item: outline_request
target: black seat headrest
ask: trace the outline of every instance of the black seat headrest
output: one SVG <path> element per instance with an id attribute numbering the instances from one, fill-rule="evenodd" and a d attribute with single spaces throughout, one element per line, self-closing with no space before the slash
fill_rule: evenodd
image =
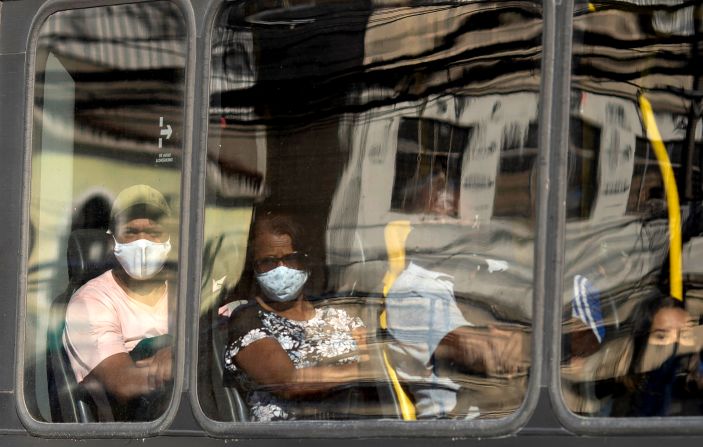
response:
<path id="1" fill-rule="evenodd" d="M 69 281 L 75 286 L 80 286 L 90 280 L 111 269 L 115 264 L 113 253 L 114 242 L 113 238 L 101 229 L 79 229 L 72 232 L 68 241 L 67 254 L 67 258 Z"/>

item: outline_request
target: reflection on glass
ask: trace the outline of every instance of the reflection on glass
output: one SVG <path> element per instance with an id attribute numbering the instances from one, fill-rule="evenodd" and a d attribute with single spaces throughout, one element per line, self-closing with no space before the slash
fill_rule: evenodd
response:
<path id="1" fill-rule="evenodd" d="M 701 415 L 703 411 L 700 353 L 702 340 L 699 321 L 702 312 L 701 273 L 696 261 L 702 233 L 701 134 L 700 102 L 695 93 L 700 90 L 700 73 L 695 62 L 702 47 L 698 22 L 702 6 L 681 3 L 677 7 L 607 5 L 590 9 L 577 7 L 574 20 L 574 60 L 571 111 L 566 236 L 566 268 L 563 315 L 562 390 L 568 408 L 583 416 L 623 417 Z"/>
<path id="2" fill-rule="evenodd" d="M 464 157 L 464 151 L 468 144 L 470 130 L 451 127 L 448 123 L 424 120 L 420 124 L 419 119 L 401 118 L 398 133 L 398 143 L 396 155 L 396 171 L 394 177 L 393 194 L 391 200 L 391 210 L 412 213 L 432 213 L 457 217 L 458 207 L 459 184 L 461 179 L 461 162 Z"/>
<path id="3" fill-rule="evenodd" d="M 148 421 L 162 416 L 171 398 L 178 241 L 186 39 L 183 15 L 169 2 L 154 2 L 57 12 L 48 18 L 40 29 L 37 46 L 32 147 L 30 217 L 35 233 L 28 264 L 25 370 L 25 402 L 36 420 L 57 422 Z"/>
<path id="4" fill-rule="evenodd" d="M 532 301 L 533 216 L 541 34 L 540 4 L 511 2 L 422 4 L 406 2 L 387 6 L 370 2 L 329 2 L 298 6 L 251 1 L 225 7 L 217 19 L 213 35 L 210 110 L 198 374 L 198 399 L 207 416 L 218 421 L 267 421 L 313 419 L 377 419 L 498 418 L 513 413 L 523 401 L 529 372 Z"/>

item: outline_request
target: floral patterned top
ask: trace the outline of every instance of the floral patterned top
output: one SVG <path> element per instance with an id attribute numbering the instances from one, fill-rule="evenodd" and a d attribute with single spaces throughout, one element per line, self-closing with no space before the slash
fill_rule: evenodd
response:
<path id="1" fill-rule="evenodd" d="M 234 359 L 241 349 L 257 341 L 267 337 L 274 337 L 286 352 L 296 368 L 316 366 L 324 362 L 328 364 L 344 364 L 358 361 L 358 357 L 353 354 L 359 349 L 352 335 L 352 330 L 364 326 L 359 317 L 352 317 L 344 310 L 331 307 L 316 308 L 314 317 L 305 321 L 290 320 L 275 313 L 266 311 L 255 302 L 235 311 L 229 321 L 229 342 L 224 354 L 224 382 L 226 386 L 233 386 L 247 394 L 245 398 L 250 409 L 252 421 L 270 421 L 309 418 L 311 413 L 316 413 L 315 418 L 320 418 L 321 410 L 324 405 L 319 399 L 312 401 L 283 399 L 264 389 L 243 371 L 237 368 Z"/>

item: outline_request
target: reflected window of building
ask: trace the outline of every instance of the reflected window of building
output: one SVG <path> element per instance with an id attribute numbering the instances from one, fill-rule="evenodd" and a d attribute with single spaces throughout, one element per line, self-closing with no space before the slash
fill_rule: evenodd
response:
<path id="1" fill-rule="evenodd" d="M 216 18 L 212 41 L 203 265 L 197 378 L 199 403 L 206 416 L 217 422 L 376 419 L 499 419 L 515 412 L 524 400 L 529 376 L 534 247 L 533 214 L 536 171 L 542 28 L 541 5 L 535 2 L 443 3 L 321 2 L 293 7 L 284 2 L 248 1 L 225 5 Z"/>
<path id="2" fill-rule="evenodd" d="M 496 192 L 493 212 L 493 216 L 497 217 L 533 219 L 533 212 L 536 201 L 537 173 L 535 160 L 538 153 L 538 122 L 530 121 L 527 126 L 515 124 L 505 128 L 501 146 L 499 171 L 496 180 Z"/>
<path id="3" fill-rule="evenodd" d="M 656 157 L 649 142 L 644 137 L 638 137 L 635 142 L 635 159 L 627 209 L 628 214 L 637 214 L 643 216 L 651 216 L 662 213 L 665 209 L 664 185 L 661 171 Z"/>
<path id="4" fill-rule="evenodd" d="M 178 266 L 180 190 L 184 132 L 187 43 L 186 24 L 180 9 L 169 0 L 53 12 L 40 26 L 36 43 L 32 123 L 29 217 L 35 228 L 28 267 L 24 350 L 24 401 L 32 419 L 43 422 L 155 421 L 165 413 L 172 398 L 172 350 L 174 346 Z"/>
<path id="5" fill-rule="evenodd" d="M 461 181 L 461 166 L 470 135 L 470 129 L 462 129 L 440 122 L 407 118 L 403 118 L 399 124 L 393 191 L 391 199 L 391 210 L 412 213 L 430 213 L 458 217 L 458 203 L 459 185 Z"/>
<path id="6" fill-rule="evenodd" d="M 597 166 L 600 142 L 600 128 L 580 120 L 572 120 L 570 124 L 570 134 L 574 148 L 569 154 L 568 196 L 567 205 L 567 219 L 587 219 L 590 215 L 594 197 Z"/>
<path id="7" fill-rule="evenodd" d="M 703 141 L 699 101 L 694 94 L 701 88 L 700 71 L 696 69 L 702 44 L 699 24 L 700 5 L 677 3 L 669 6 L 626 2 L 606 7 L 580 5 L 575 9 L 568 182 L 564 289 L 562 297 L 563 311 L 562 393 L 569 409 L 580 416 L 604 417 L 700 416 L 703 393 L 700 356 L 703 339 L 700 323 L 703 308 L 699 254 L 703 232 L 701 217 L 701 145 Z"/>

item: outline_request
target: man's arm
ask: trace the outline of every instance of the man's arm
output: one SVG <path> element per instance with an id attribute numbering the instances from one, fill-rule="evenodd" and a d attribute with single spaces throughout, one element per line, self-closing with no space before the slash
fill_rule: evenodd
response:
<path id="1" fill-rule="evenodd" d="M 519 330 L 513 330 L 499 329 L 495 327 L 482 328 L 478 327 L 463 326 L 453 330 L 444 337 L 436 349 L 434 354 L 436 358 L 452 362 L 459 365 L 468 370 L 489 375 L 504 374 L 514 374 L 526 370 L 529 365 L 528 356 L 524 351 L 529 347 L 527 334 Z"/>
<path id="2" fill-rule="evenodd" d="M 84 381 L 87 385 L 92 381 L 97 381 L 112 395 L 120 402 L 125 402 L 137 397 L 147 394 L 164 386 L 172 377 L 172 361 L 171 348 L 167 347 L 160 350 L 153 356 L 135 363 L 127 353 L 120 353 L 109 356 L 98 364 L 86 377 Z"/>

